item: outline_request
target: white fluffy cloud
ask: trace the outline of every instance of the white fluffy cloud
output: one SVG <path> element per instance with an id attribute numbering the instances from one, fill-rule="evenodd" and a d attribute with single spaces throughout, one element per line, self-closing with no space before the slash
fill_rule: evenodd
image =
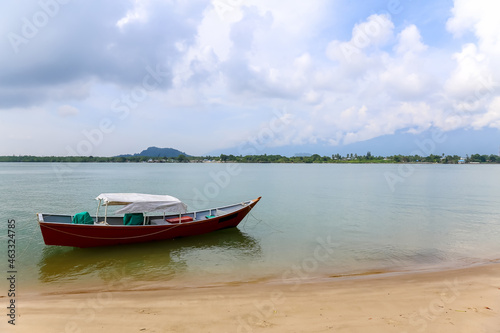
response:
<path id="1" fill-rule="evenodd" d="M 404 29 L 403 31 L 398 34 L 398 43 L 395 48 L 396 52 L 399 54 L 417 54 L 424 51 L 428 48 L 422 41 L 422 38 L 418 29 L 414 24 L 412 24 Z"/>
<path id="2" fill-rule="evenodd" d="M 490 127 L 500 129 L 500 97 L 495 97 L 493 101 L 489 104 L 487 112 L 482 114 L 478 118 L 477 116 L 471 124 L 473 128 L 478 129 L 485 127 Z"/>
<path id="3" fill-rule="evenodd" d="M 370 47 L 378 48 L 383 46 L 392 38 L 394 26 L 388 15 L 381 14 L 381 15 L 374 14 L 368 17 L 366 21 L 360 23 L 355 25 L 352 31 L 352 36 L 350 40 L 345 42 L 335 40 L 329 43 L 327 50 L 327 54 L 330 59 L 339 61 L 341 63 L 350 63 L 354 65 L 359 66 L 365 55 L 365 51 L 370 49 Z"/>
<path id="4" fill-rule="evenodd" d="M 447 28 L 457 38 L 471 32 L 475 37 L 475 41 L 464 44 L 461 51 L 455 53 L 453 57 L 456 63 L 456 67 L 451 74 L 446 84 L 446 90 L 454 99 L 454 107 L 463 112 L 474 112 L 479 113 L 470 119 L 474 128 L 488 127 L 487 119 L 494 121 L 493 117 L 497 104 L 496 99 L 499 93 L 500 71 L 500 37 L 498 33 L 500 29 L 500 22 L 497 14 L 500 9 L 500 3 L 489 1 L 470 1 L 456 0 L 453 10 L 453 16 L 447 21 Z"/>
<path id="5" fill-rule="evenodd" d="M 472 1 L 468 0 L 455 0 L 453 9 L 452 10 L 453 16 L 447 21 L 447 29 L 458 38 L 471 31 L 477 37 L 477 41 L 482 51 L 489 53 L 500 54 L 500 36 L 497 31 L 500 31 L 500 21 L 497 14 L 500 12 L 500 5 L 499 1 L 481 0 Z"/>

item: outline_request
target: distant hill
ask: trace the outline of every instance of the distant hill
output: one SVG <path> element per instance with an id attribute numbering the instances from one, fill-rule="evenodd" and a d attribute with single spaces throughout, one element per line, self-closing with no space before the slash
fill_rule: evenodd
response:
<path id="1" fill-rule="evenodd" d="M 159 157 L 170 158 L 175 158 L 182 154 L 182 155 L 189 156 L 189 155 L 176 149 L 170 148 L 166 148 L 150 147 L 145 150 L 139 153 L 133 154 L 134 155 L 130 154 L 119 155 L 116 157 L 122 157 L 143 156 L 155 158 Z"/>
<path id="2" fill-rule="evenodd" d="M 421 155 L 438 154 L 446 153 L 452 155 L 456 154 L 462 156 L 474 154 L 489 155 L 498 152 L 500 139 L 500 130 L 492 127 L 480 130 L 460 129 L 439 133 L 443 135 L 443 139 L 438 142 L 434 138 L 435 133 L 432 129 L 418 134 L 413 134 L 406 130 L 400 130 L 393 134 L 388 134 L 364 141 L 334 146 L 328 142 L 319 140 L 315 143 L 296 145 L 292 144 L 281 146 L 266 145 L 258 142 L 244 142 L 240 145 L 206 152 L 203 156 L 218 156 L 222 154 L 239 156 L 249 155 L 278 154 L 284 156 L 293 156 L 297 152 L 307 152 L 314 153 L 324 156 L 330 156 L 338 153 L 344 156 L 351 153 L 361 155 L 365 155 L 369 150 L 373 156 L 412 155 L 417 153 Z"/>

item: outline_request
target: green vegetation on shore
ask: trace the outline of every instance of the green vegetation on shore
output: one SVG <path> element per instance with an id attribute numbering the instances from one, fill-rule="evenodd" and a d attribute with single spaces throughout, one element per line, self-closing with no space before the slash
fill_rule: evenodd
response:
<path id="1" fill-rule="evenodd" d="M 86 163 L 90 162 L 99 163 L 123 163 L 128 162 L 173 163 L 184 162 L 182 163 L 221 162 L 252 163 L 434 163 L 447 164 L 470 163 L 500 163 L 500 157 L 496 155 L 486 155 L 474 154 L 469 156 L 463 157 L 456 155 L 438 155 L 420 156 L 416 155 L 410 156 L 399 155 L 387 156 L 373 156 L 369 151 L 366 155 L 348 154 L 344 156 L 337 154 L 330 156 L 321 156 L 317 154 L 309 156 L 301 156 L 289 157 L 278 155 L 256 155 L 238 156 L 221 154 L 220 156 L 206 156 L 198 157 L 181 154 L 177 157 L 165 158 L 159 157 L 137 156 L 104 157 L 82 156 L 67 156 L 63 157 L 59 156 L 0 156 L 0 162 L 53 162 L 76 163 Z"/>
<path id="2" fill-rule="evenodd" d="M 500 157 L 495 155 L 482 155 L 476 154 L 469 156 L 463 158 L 457 155 L 437 155 L 421 156 L 417 155 L 409 156 L 400 155 L 386 156 L 373 156 L 369 151 L 366 155 L 348 154 L 344 156 L 337 154 L 330 156 L 321 156 L 317 154 L 304 157 L 289 157 L 278 155 L 250 155 L 246 156 L 222 155 L 219 157 L 219 161 L 226 162 L 253 163 L 436 163 L 447 164 L 470 163 L 500 163 Z"/>

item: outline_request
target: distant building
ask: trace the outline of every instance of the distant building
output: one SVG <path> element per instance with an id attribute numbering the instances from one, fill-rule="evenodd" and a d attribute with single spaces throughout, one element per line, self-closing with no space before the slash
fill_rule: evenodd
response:
<path id="1" fill-rule="evenodd" d="M 462 158 L 458 161 L 458 164 L 465 164 L 465 160 L 466 159 Z"/>

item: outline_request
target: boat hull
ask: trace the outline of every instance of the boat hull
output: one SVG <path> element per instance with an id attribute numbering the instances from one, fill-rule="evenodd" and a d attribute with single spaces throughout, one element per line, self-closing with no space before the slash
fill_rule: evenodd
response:
<path id="1" fill-rule="evenodd" d="M 228 214 L 202 220 L 172 224 L 162 225 L 141 225 L 137 226 L 105 225 L 96 224 L 92 225 L 63 223 L 46 222 L 38 220 L 45 244 L 50 245 L 78 247 L 82 248 L 148 242 L 157 241 L 192 236 L 213 232 L 222 229 L 236 227 L 241 222 L 260 199 L 260 198 L 251 201 L 248 205 Z"/>

